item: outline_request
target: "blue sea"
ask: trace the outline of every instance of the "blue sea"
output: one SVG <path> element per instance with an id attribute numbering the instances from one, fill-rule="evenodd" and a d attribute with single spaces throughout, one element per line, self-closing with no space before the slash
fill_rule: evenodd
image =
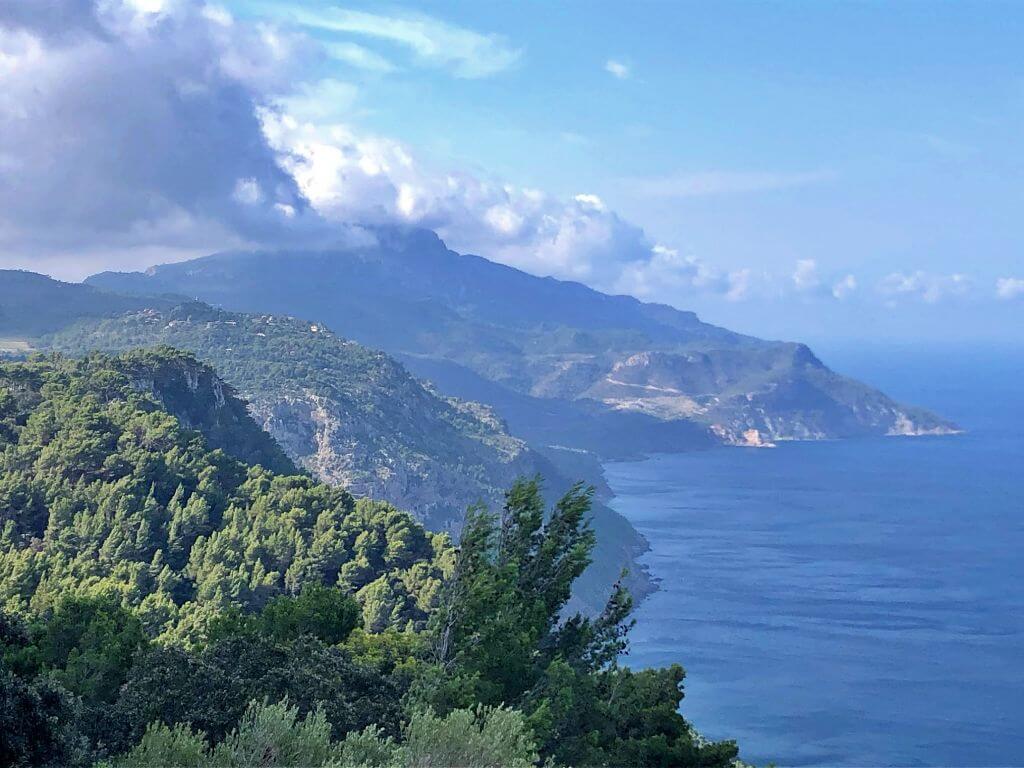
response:
<path id="1" fill-rule="evenodd" d="M 645 561 L 662 588 L 640 606 L 627 664 L 637 667 L 681 662 L 687 671 L 682 712 L 708 737 L 738 739 L 744 760 L 786 766 L 1024 766 L 1024 352 L 1007 350 L 873 348 L 823 354 L 831 367 L 874 384 L 899 400 L 928 407 L 959 422 L 968 433 L 953 437 L 891 438 L 784 444 L 775 449 L 722 449 L 606 465 L 607 477 L 617 496 L 613 505 L 646 535 L 652 547 Z"/>

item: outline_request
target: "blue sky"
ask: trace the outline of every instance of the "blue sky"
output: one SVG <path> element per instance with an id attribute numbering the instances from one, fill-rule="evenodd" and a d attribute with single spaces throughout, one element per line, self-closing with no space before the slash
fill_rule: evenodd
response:
<path id="1" fill-rule="evenodd" d="M 145 20 L 146 45 L 164 46 L 171 30 L 211 40 L 218 63 L 247 88 L 275 158 L 320 217 L 344 222 L 393 218 L 437 229 L 454 246 L 528 269 L 695 309 L 710 320 L 763 335 L 802 338 L 983 339 L 1024 341 L 1024 153 L 1020 141 L 1024 122 L 1024 6 L 1019 3 L 645 2 L 449 2 L 404 4 L 232 0 L 216 6 L 180 0 L 119 0 Z M 255 239 L 232 220 L 142 251 L 148 256 L 185 257 L 215 243 L 220 226 L 227 241 Z M 270 183 L 255 170 L 233 180 L 233 204 L 269 204 L 286 213 L 298 205 L 269 195 Z M 136 51 L 139 25 L 134 18 L 115 27 Z"/>
<path id="2" fill-rule="evenodd" d="M 724 268 L 792 271 L 795 261 L 813 258 L 822 272 L 854 272 L 861 283 L 896 273 L 966 274 L 981 284 L 1024 272 L 1024 50 L 1024 8 L 1018 3 L 826 3 L 782 2 L 750 3 L 454 3 L 417 4 L 416 10 L 446 23 L 501 37 L 500 45 L 516 54 L 507 67 L 486 77 L 457 77 L 449 68 L 412 63 L 400 44 L 369 36 L 323 31 L 325 37 L 356 42 L 393 62 L 396 72 L 367 72 L 340 64 L 330 74 L 359 84 L 358 121 L 374 131 L 401 138 L 442 163 L 453 162 L 564 196 L 590 192 L 655 238 Z M 877 310 L 901 334 L 923 333 L 950 309 L 917 305 L 911 311 Z M 975 305 L 958 309 L 967 334 L 999 333 L 986 324 L 1022 320 L 1020 307 L 988 306 L 974 319 Z M 692 296 L 706 314 L 754 325 L 767 308 Z M 233 6 L 239 13 L 268 14 L 268 5 L 243 2 Z M 378 4 L 345 5 L 383 15 Z M 841 332 L 855 334 L 854 318 L 844 318 Z M 416 15 L 409 7 L 391 7 L 391 15 Z M 793 327 L 787 318 L 773 327 L 780 334 Z M 330 11 L 332 4 L 305 3 L 305 8 Z M 780 309 L 803 320 L 814 312 Z"/>

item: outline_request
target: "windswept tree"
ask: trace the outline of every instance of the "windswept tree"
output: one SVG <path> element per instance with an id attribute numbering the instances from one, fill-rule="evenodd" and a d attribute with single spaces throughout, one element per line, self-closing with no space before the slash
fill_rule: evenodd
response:
<path id="1" fill-rule="evenodd" d="M 565 614 L 573 583 L 589 564 L 595 540 L 587 519 L 594 490 L 576 484 L 546 512 L 539 479 L 521 480 L 510 489 L 500 515 L 478 507 L 468 514 L 454 570 L 433 623 L 437 675 L 426 679 L 419 696 L 441 712 L 478 703 L 522 709 L 538 740 L 542 756 L 566 765 L 729 766 L 738 752 L 733 742 L 708 743 L 701 739 L 679 713 L 684 672 L 680 666 L 635 672 L 619 666 L 618 660 L 626 650 L 633 601 L 621 584 L 616 584 L 603 612 L 595 618 Z"/>

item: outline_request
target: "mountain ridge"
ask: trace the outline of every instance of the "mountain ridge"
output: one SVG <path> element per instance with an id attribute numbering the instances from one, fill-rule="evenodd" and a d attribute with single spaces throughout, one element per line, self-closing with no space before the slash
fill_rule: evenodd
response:
<path id="1" fill-rule="evenodd" d="M 324 251 L 229 252 L 152 268 L 145 273 L 101 273 L 86 282 L 108 290 L 139 294 L 169 292 L 191 296 L 237 311 L 276 311 L 319 316 L 348 337 L 389 352 L 452 395 L 465 398 L 479 376 L 508 393 L 535 400 L 532 417 L 514 419 L 518 432 L 531 441 L 543 430 L 545 403 L 558 403 L 588 419 L 608 424 L 611 437 L 583 439 L 568 429 L 549 436 L 548 442 L 592 451 L 608 459 L 661 450 L 687 450 L 711 442 L 739 445 L 762 445 L 786 439 L 817 439 L 885 434 L 930 434 L 956 431 L 957 425 L 921 409 L 901 405 L 870 387 L 829 370 L 804 343 L 762 340 L 702 322 L 694 313 L 625 296 L 606 295 L 578 283 L 539 277 L 475 256 L 451 252 L 433 232 L 383 230 L 376 245 Z M 672 447 L 659 438 L 641 439 L 659 423 L 685 423 L 700 427 Z M 631 445 L 624 451 L 617 437 L 630 430 Z M 625 416 L 633 417 L 628 430 L 612 428 Z"/>

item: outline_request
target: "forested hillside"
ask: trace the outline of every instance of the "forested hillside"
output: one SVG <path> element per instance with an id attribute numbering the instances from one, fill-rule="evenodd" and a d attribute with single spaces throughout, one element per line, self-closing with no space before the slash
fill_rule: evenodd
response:
<path id="1" fill-rule="evenodd" d="M 404 626 L 423 622 L 451 556 L 447 536 L 426 533 L 410 516 L 386 503 L 355 499 L 348 493 L 293 474 L 278 474 L 264 466 L 245 464 L 213 445 L 219 443 L 248 460 L 288 469 L 288 461 L 212 373 L 184 352 L 164 350 L 120 356 L 7 364 L 0 368 L 0 549 L 0 600 L 18 609 L 42 609 L 81 586 L 117 591 L 153 634 L 187 637 L 203 628 L 210 615 L 229 606 L 260 607 L 275 596 L 295 591 L 306 583 L 345 586 L 361 601 L 366 627 Z M 232 420 L 195 417 L 211 411 L 236 412 Z"/>
<path id="2" fill-rule="evenodd" d="M 163 349 L 114 357 L 45 358 L 0 367 L 0 764 L 43 766 L 167 766 L 381 766 L 472 765 L 728 766 L 736 756 L 735 744 L 704 742 L 678 712 L 683 674 L 681 667 L 634 672 L 618 665 L 627 645 L 632 599 L 620 585 L 612 589 L 604 611 L 592 619 L 565 613 L 572 586 L 592 560 L 591 491 L 576 486 L 548 509 L 536 481 L 517 481 L 498 512 L 479 507 L 470 515 L 458 550 L 388 504 L 363 500 L 314 480 L 243 463 L 207 441 L 204 429 L 218 429 L 227 448 L 256 427 L 240 418 L 231 429 L 211 418 L 204 381 L 214 382 L 212 409 L 225 409 L 232 393 L 188 354 Z"/>
<path id="3" fill-rule="evenodd" d="M 164 311 L 149 309 L 96 320 L 83 320 L 40 341 L 44 346 L 80 356 L 93 350 L 118 351 L 164 344 L 191 351 L 211 366 L 250 403 L 250 412 L 295 460 L 320 480 L 346 488 L 356 495 L 384 499 L 412 512 L 431 529 L 458 533 L 467 509 L 477 503 L 500 504 L 506 488 L 519 476 L 544 475 L 550 499 L 565 491 L 577 477 L 593 477 L 594 467 L 566 466 L 563 471 L 507 431 L 503 422 L 487 406 L 447 397 L 413 376 L 390 357 L 340 337 L 321 323 L 284 316 L 231 313 L 192 301 Z M 589 610 L 599 611 L 606 593 L 624 567 L 631 571 L 627 581 L 636 594 L 644 594 L 652 587 L 634 560 L 646 544 L 625 520 L 601 503 L 591 510 L 598 538 L 594 562 L 577 584 L 575 594 Z M 563 455 L 561 465 L 576 454 Z"/>
<path id="4" fill-rule="evenodd" d="M 509 435 L 500 421 L 487 407 L 446 397 L 409 375 L 401 365 L 381 353 L 339 337 L 322 324 L 284 316 L 234 314 L 193 301 L 165 311 L 145 310 L 73 325 L 45 340 L 48 347 L 76 355 L 94 351 L 121 351 L 164 344 L 191 351 L 210 365 L 248 401 L 253 415 L 298 463 L 324 481 L 347 488 L 354 494 L 383 498 L 414 512 L 435 528 L 459 526 L 467 507 L 479 501 L 495 502 L 516 476 L 538 472 L 537 459 L 522 441 Z"/>

